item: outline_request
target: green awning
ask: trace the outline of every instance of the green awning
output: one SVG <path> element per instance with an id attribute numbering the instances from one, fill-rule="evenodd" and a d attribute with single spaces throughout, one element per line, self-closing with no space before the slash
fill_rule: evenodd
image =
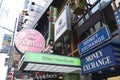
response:
<path id="1" fill-rule="evenodd" d="M 66 72 L 64 73 L 68 72 L 66 73 L 75 72 L 80 72 L 80 69 L 81 63 L 79 58 L 77 58 L 65 56 L 56 55 L 43 53 L 31 52 L 25 52 L 25 53 L 23 57 L 20 62 L 19 67 L 20 70 L 25 71 L 41 71 L 56 72 Z"/>

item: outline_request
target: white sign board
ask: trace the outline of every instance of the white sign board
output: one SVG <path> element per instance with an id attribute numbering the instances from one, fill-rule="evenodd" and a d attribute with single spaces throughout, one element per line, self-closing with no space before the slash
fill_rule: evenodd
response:
<path id="1" fill-rule="evenodd" d="M 67 6 L 66 5 L 63 11 L 59 17 L 58 18 L 56 22 L 55 22 L 54 35 L 54 41 L 55 41 L 62 36 L 65 32 L 69 30 L 70 31 L 71 30 L 70 19 L 70 8 Z"/>

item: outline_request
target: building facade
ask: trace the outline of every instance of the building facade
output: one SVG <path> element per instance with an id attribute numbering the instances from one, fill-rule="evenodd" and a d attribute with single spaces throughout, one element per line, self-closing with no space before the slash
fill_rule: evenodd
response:
<path id="1" fill-rule="evenodd" d="M 25 9 L 21 12 L 22 14 L 20 20 L 18 24 L 18 31 L 22 31 L 20 30 L 25 29 L 31 28 L 34 29 L 38 31 L 44 36 L 45 40 L 45 47 L 42 52 L 43 53 L 60 55 L 79 58 L 81 61 L 81 72 L 74 76 L 76 76 L 80 75 L 79 79 L 84 80 L 84 79 L 93 80 L 100 80 L 104 79 L 106 80 L 114 76 L 119 76 L 120 72 L 118 71 L 120 63 L 119 64 L 120 56 L 120 48 L 118 47 L 120 44 L 120 37 L 119 15 L 119 11 L 120 5 L 116 6 L 117 5 L 114 5 L 119 3 L 119 1 L 113 1 L 115 0 L 109 1 L 96 0 L 92 3 L 89 2 L 91 1 L 81 0 L 52 0 L 48 1 L 44 0 L 41 2 L 45 4 L 40 4 L 40 0 L 32 1 L 33 0 L 29 0 L 25 2 Z M 64 80 L 68 80 L 69 77 L 70 79 L 71 74 L 64 74 Z M 106 75 L 109 70 L 109 75 L 104 76 Z"/>

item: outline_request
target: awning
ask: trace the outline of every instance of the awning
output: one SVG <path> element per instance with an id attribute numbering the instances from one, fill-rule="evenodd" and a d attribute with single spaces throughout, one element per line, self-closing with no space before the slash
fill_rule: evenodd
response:
<path id="1" fill-rule="evenodd" d="M 51 72 L 55 72 L 70 73 L 80 73 L 81 68 L 80 67 L 81 63 L 79 58 L 77 58 L 65 56 L 56 55 L 43 53 L 29 52 L 25 52 L 25 53 L 21 60 L 19 64 L 19 70 L 24 72 L 29 71 L 27 72 L 32 71 L 40 71 Z"/>

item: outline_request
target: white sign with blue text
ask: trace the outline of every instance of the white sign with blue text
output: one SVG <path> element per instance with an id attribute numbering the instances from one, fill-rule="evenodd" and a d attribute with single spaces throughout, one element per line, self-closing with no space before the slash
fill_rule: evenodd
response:
<path id="1" fill-rule="evenodd" d="M 81 54 L 86 52 L 95 47 L 106 41 L 110 39 L 110 37 L 107 27 L 105 27 L 107 26 L 103 27 L 98 31 L 93 34 L 78 44 L 79 53 Z"/>
<path id="2" fill-rule="evenodd" d="M 61 14 L 56 21 L 54 25 L 55 26 L 54 29 L 54 40 L 55 42 L 61 37 L 68 31 L 71 31 L 70 16 L 70 10 L 69 6 L 65 6 L 64 11 L 63 9 L 63 13 L 62 11 Z"/>

